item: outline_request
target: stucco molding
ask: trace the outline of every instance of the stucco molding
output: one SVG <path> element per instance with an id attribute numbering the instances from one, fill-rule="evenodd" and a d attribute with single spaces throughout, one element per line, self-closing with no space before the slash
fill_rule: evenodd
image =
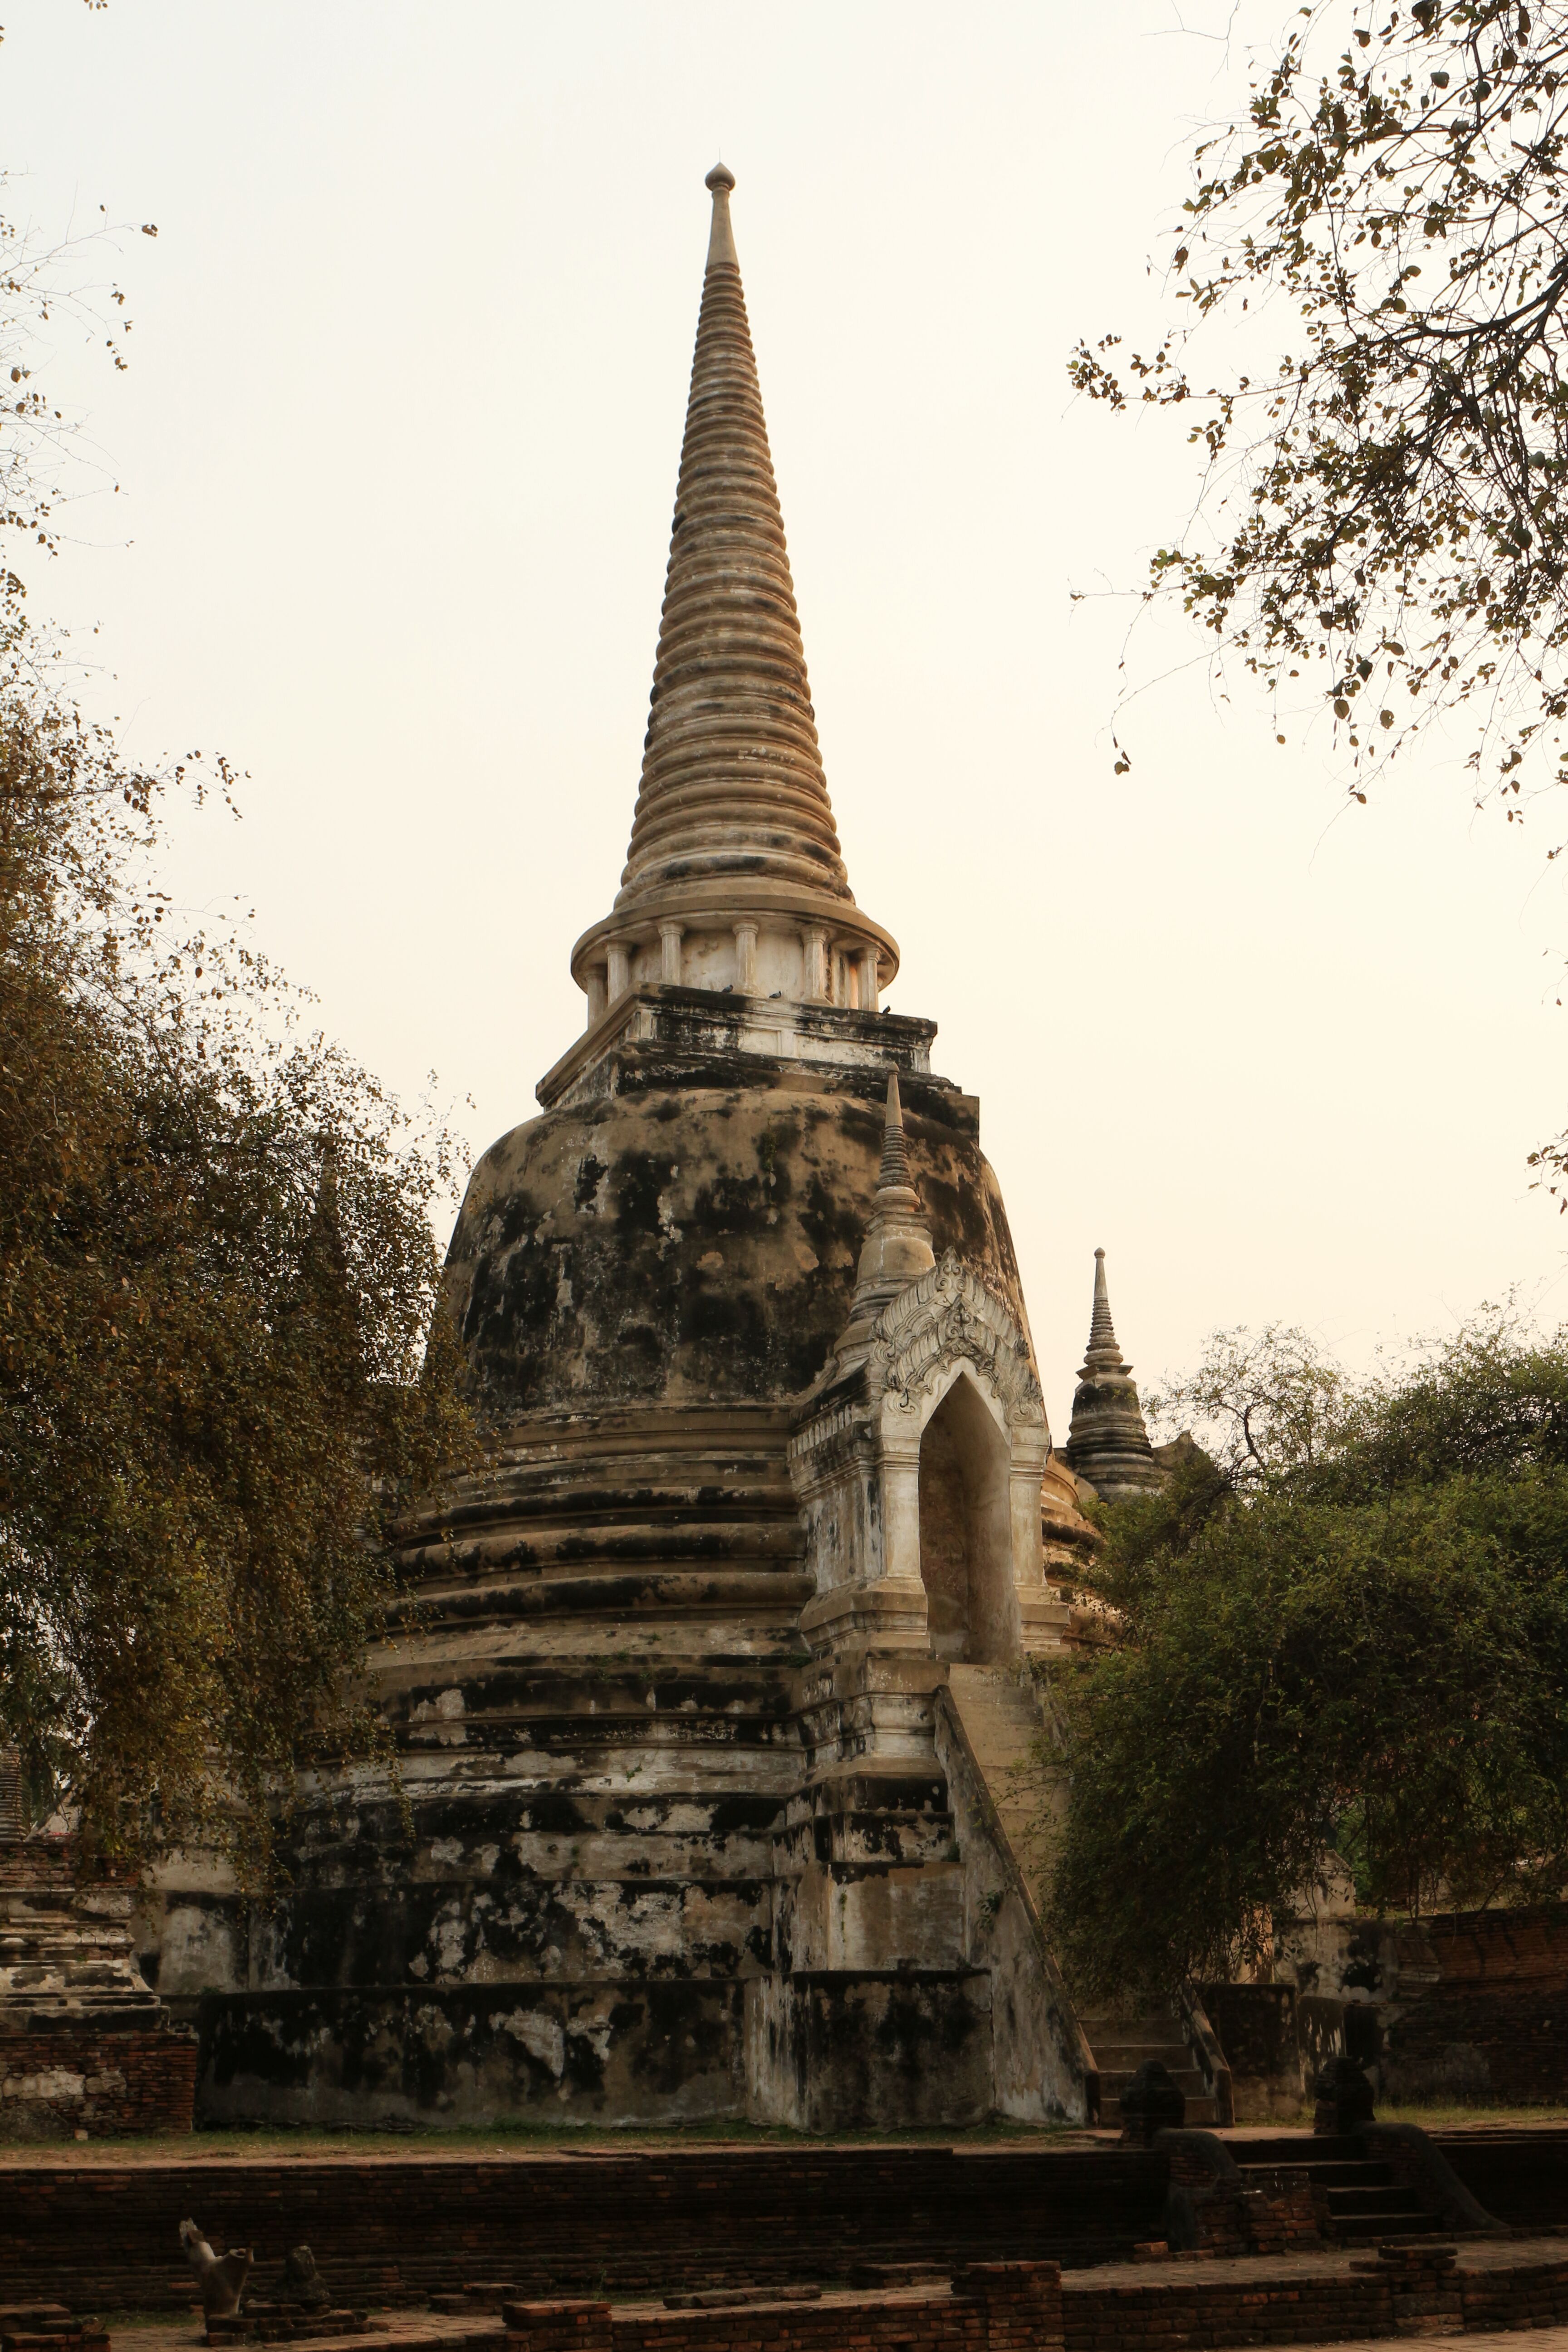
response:
<path id="1" fill-rule="evenodd" d="M 950 1248 L 934 1268 L 913 1282 L 886 1307 L 878 1321 L 867 1369 L 870 1396 L 900 1412 L 921 1418 L 953 1364 L 965 1360 L 976 1369 L 1000 1405 L 1010 1432 L 1046 1428 L 1044 1401 L 1023 1332 L 1005 1305 Z"/>

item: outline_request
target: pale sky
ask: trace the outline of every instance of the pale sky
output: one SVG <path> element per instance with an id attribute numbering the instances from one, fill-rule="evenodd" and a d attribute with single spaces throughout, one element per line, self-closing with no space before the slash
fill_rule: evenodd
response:
<path id="1" fill-rule="evenodd" d="M 709 210 L 702 175 L 721 152 L 739 180 L 732 206 L 826 770 L 856 898 L 902 945 L 892 1008 L 939 1021 L 934 1066 L 982 1098 L 983 1141 L 1005 1188 L 1057 1437 L 1088 1328 L 1094 1246 L 1107 1247 L 1118 1335 L 1144 1383 L 1191 1360 L 1216 1325 L 1290 1320 L 1361 1364 L 1378 1340 L 1437 1330 L 1516 1284 L 1549 1321 L 1568 1314 L 1567 1228 L 1531 1184 L 1524 1156 L 1568 1119 L 1557 991 L 1568 913 L 1550 835 L 1472 814 L 1458 751 L 1437 746 L 1352 816 L 1327 740 L 1284 749 L 1244 680 L 1220 699 L 1179 619 L 1139 634 L 1134 673 L 1156 681 L 1122 726 L 1134 770 L 1114 779 L 1110 733 L 1129 606 L 1099 592 L 1136 586 L 1152 549 L 1182 530 L 1194 480 L 1180 428 L 1113 420 L 1071 399 L 1064 362 L 1079 334 L 1150 333 L 1156 309 L 1144 265 L 1182 193 L 1191 129 L 1225 105 L 1230 0 L 1168 0 L 1011 5 L 487 0 L 11 0 L 0 57 L 1 153 L 17 172 L 11 208 L 52 235 L 97 218 L 158 224 L 113 263 L 133 320 L 130 373 L 116 377 L 64 326 L 49 385 L 83 406 L 115 495 L 77 503 L 68 553 L 33 578 L 34 605 L 92 637 L 94 708 L 123 716 L 138 757 L 218 748 L 247 773 L 243 819 L 180 829 L 178 881 L 194 904 L 244 897 L 260 944 L 319 993 L 325 1028 L 404 1095 L 431 1069 L 475 1153 L 536 1108 L 531 1089 L 584 1024 L 567 952 L 615 896 L 636 793 Z M 1242 32 L 1282 24 L 1286 0 L 1247 0 Z"/>

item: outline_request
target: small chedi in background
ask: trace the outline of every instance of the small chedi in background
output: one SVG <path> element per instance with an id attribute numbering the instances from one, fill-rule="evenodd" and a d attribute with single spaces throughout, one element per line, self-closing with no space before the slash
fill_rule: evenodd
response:
<path id="1" fill-rule="evenodd" d="M 196 2057 L 194 2035 L 175 2028 L 138 1967 L 131 1933 L 134 1897 L 129 1885 L 78 1883 L 78 1856 L 68 1833 L 27 1830 L 18 1753 L 0 1748 L 0 2139 L 68 2139 L 147 2131 L 185 2131 L 191 2127 Z"/>

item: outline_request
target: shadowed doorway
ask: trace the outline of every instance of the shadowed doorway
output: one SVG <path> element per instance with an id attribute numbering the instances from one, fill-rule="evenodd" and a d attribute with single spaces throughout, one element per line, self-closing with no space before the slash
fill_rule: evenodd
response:
<path id="1" fill-rule="evenodd" d="M 931 1646 L 934 1654 L 950 1661 L 1005 1662 L 1010 1646 L 1011 1532 L 1008 1444 L 971 1379 L 961 1373 L 930 1421 L 922 1436 L 919 1470 L 919 1516 L 921 1578 L 926 1589 Z"/>

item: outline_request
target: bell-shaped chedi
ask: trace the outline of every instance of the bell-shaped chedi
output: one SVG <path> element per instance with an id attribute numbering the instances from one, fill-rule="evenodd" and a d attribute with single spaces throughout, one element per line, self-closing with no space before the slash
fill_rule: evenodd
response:
<path id="1" fill-rule="evenodd" d="M 1068 1610 L 1043 1579 L 1040 1504 L 1050 1443 L 1016 1255 L 974 1099 L 930 1066 L 935 1022 L 879 1008 L 898 950 L 851 897 L 827 796 L 729 218 L 731 174 L 719 169 L 649 724 L 628 859 L 615 907 L 574 950 L 589 1024 L 537 1087 L 541 1111 L 496 1140 L 472 1171 L 447 1262 L 446 1296 L 465 1391 L 490 1440 L 481 1469 L 412 1506 L 399 1550 L 399 1601 L 366 1669 L 395 1757 L 314 1763 L 288 1820 L 288 1879 L 258 1948 L 239 1895 L 205 1885 L 167 1894 L 161 1989 L 211 1999 L 205 2116 L 472 2121 L 523 2111 L 597 2126 L 752 2116 L 814 2131 L 961 2125 L 989 2113 L 1083 2118 L 1091 2063 L 1034 1933 L 998 1924 L 963 1890 L 1007 1874 L 962 1850 L 1001 1834 L 936 1703 L 954 1664 L 1006 1683 L 1018 1654 L 1066 1638 Z"/>
<path id="2" fill-rule="evenodd" d="M 1152 1454 L 1135 1383 L 1117 1342 L 1110 1308 L 1103 1249 L 1098 1249 L 1089 1339 L 1074 1399 L 1066 1453 L 1071 1470 L 1108 1503 L 1159 1488 L 1163 1479 Z"/>
<path id="3" fill-rule="evenodd" d="M 729 208 L 734 177 L 721 163 L 707 175 L 713 205 L 644 758 L 626 869 L 613 913 L 577 941 L 572 971 L 587 995 L 590 1027 L 635 989 L 669 985 L 874 1011 L 900 961 L 895 941 L 857 908 L 842 858 L 826 781 Z"/>

